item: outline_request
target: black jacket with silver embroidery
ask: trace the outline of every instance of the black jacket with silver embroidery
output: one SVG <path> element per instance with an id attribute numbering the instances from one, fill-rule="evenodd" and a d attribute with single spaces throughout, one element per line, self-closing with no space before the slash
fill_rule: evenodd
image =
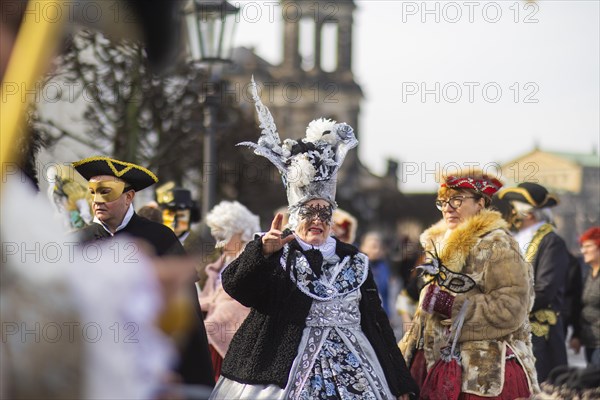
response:
<path id="1" fill-rule="evenodd" d="M 223 363 L 221 374 L 225 377 L 245 384 L 274 384 L 284 388 L 287 384 L 289 373 L 297 352 L 313 300 L 299 290 L 289 276 L 289 272 L 283 269 L 280 264 L 281 250 L 267 258 L 262 255 L 262 239 L 258 238 L 247 245 L 243 253 L 224 270 L 222 277 L 223 287 L 231 296 L 242 304 L 252 308 L 250 313 L 233 338 Z M 390 391 L 397 396 L 407 393 L 418 393 L 418 387 L 412 378 L 399 349 L 388 319 L 383 309 L 371 271 L 361 287 L 360 309 L 362 330 L 374 349 L 385 375 Z M 336 240 L 336 253 L 341 259 L 359 253 L 355 247 Z M 294 240 L 290 245 L 298 247 Z"/>

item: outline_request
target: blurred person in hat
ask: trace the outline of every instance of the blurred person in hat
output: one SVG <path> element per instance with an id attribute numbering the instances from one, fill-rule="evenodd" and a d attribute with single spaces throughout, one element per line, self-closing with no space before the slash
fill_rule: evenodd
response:
<path id="1" fill-rule="evenodd" d="M 600 368 L 600 280 L 599 276 L 600 266 L 600 226 L 595 226 L 585 231 L 579 239 L 584 261 L 591 268 L 586 271 L 586 276 L 582 296 L 582 300 L 583 306 L 580 318 L 579 329 L 574 331 L 569 344 L 578 354 L 582 345 L 585 347 L 585 356 L 587 364 Z"/>
<path id="2" fill-rule="evenodd" d="M 411 393 L 416 397 L 418 390 L 407 369 L 382 306 L 366 256 L 353 246 L 342 242 L 332 236 L 332 213 L 336 206 L 335 198 L 337 173 L 348 151 L 357 145 L 353 129 L 346 124 L 324 119 L 312 121 L 306 129 L 306 138 L 281 142 L 270 112 L 261 102 L 253 80 L 251 89 L 263 133 L 257 143 L 247 142 L 241 143 L 254 149 L 256 154 L 266 157 L 279 169 L 286 189 L 290 216 L 287 229 L 282 225 L 283 214 L 276 215 L 268 232 L 249 242 L 243 251 L 222 273 L 223 288 L 235 299 L 252 310 L 233 338 L 223 362 L 220 378 L 211 397 L 217 399 L 304 399 L 329 398 L 408 399 Z"/>
<path id="3" fill-rule="evenodd" d="M 191 191 L 187 189 L 179 187 L 175 187 L 173 183 L 169 182 L 156 190 L 158 204 L 162 211 L 163 224 L 172 229 L 183 245 L 190 233 L 192 223 L 196 223 L 200 221 L 200 213 L 197 202 L 192 200 Z"/>
<path id="4" fill-rule="evenodd" d="M 79 232 L 82 241 L 87 242 L 114 237 L 115 235 L 126 234 L 143 240 L 150 244 L 157 255 L 184 255 L 184 249 L 173 231 L 160 224 L 139 216 L 133 209 L 133 200 L 136 193 L 158 182 L 158 178 L 146 168 L 130 163 L 117 160 L 108 157 L 100 156 L 83 159 L 72 164 L 76 171 L 88 181 L 88 187 L 92 200 L 92 209 L 94 214 L 93 223 Z"/>
<path id="5" fill-rule="evenodd" d="M 570 260 L 569 254 L 565 242 L 554 230 L 552 208 L 558 204 L 558 198 L 548 192 L 546 188 L 538 184 L 530 182 L 524 182 L 515 187 L 505 189 L 498 194 L 499 198 L 508 201 L 512 207 L 512 224 L 517 231 L 515 237 L 526 260 L 533 265 L 535 300 L 529 316 L 532 330 L 532 340 L 539 382 L 544 382 L 553 368 L 567 364 L 564 321 L 560 311 L 563 307 Z"/>
<path id="6" fill-rule="evenodd" d="M 479 171 L 467 171 L 443 179 L 435 204 L 442 214 L 442 219 L 424 232 L 420 238 L 426 253 L 426 263 L 416 268 L 423 271 L 422 275 L 425 285 L 420 294 L 418 307 L 411 326 L 399 344 L 413 374 L 428 396 L 444 390 L 446 398 L 471 399 L 504 399 L 527 398 L 539 392 L 531 343 L 528 316 L 533 300 L 533 274 L 531 266 L 521 256 L 516 242 L 508 232 L 508 225 L 499 212 L 490 208 L 492 196 L 503 186 L 500 181 Z"/>

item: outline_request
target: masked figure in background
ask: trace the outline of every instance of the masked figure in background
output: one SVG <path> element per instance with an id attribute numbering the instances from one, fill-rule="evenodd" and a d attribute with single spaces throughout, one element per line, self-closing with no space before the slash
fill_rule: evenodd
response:
<path id="1" fill-rule="evenodd" d="M 547 189 L 536 183 L 524 182 L 513 188 L 508 188 L 499 193 L 499 198 L 509 201 L 513 209 L 513 225 L 518 231 L 515 237 L 526 260 L 533 265 L 535 277 L 535 300 L 530 316 L 534 354 L 536 358 L 536 367 L 539 381 L 544 382 L 553 368 L 562 365 L 567 365 L 567 359 L 563 319 L 560 312 L 564 302 L 569 265 L 569 254 L 564 240 L 554 232 L 553 219 L 551 208 L 558 204 L 558 199 L 549 193 Z"/>
<path id="2" fill-rule="evenodd" d="M 499 181 L 474 170 L 471 174 L 446 177 L 438 191 L 436 205 L 444 218 L 421 234 L 421 242 L 427 253 L 427 262 L 418 268 L 422 270 L 426 284 L 420 294 L 419 305 L 410 328 L 400 343 L 400 348 L 427 398 L 460 399 L 503 399 L 528 398 L 539 391 L 531 345 L 528 315 L 533 303 L 533 274 L 531 266 L 521 256 L 517 244 L 508 231 L 508 225 L 499 212 L 489 209 L 491 198 L 502 185 Z"/>
<path id="3" fill-rule="evenodd" d="M 81 229 L 92 223 L 91 207 L 87 185 L 83 182 L 77 179 L 77 175 L 74 169 L 67 165 L 60 165 L 62 166 L 52 167 L 47 172 L 48 181 L 52 183 L 49 187 L 48 194 L 52 203 L 55 205 L 59 214 L 65 216 L 65 226 L 70 230 L 74 230 Z"/>
<path id="4" fill-rule="evenodd" d="M 172 187 L 172 183 L 169 183 L 156 190 L 158 202 L 163 214 L 163 224 L 172 229 L 183 245 L 190 232 L 191 224 L 200 221 L 200 215 L 197 203 L 191 198 L 191 191 L 183 188 Z"/>
<path id="5" fill-rule="evenodd" d="M 305 399 L 335 398 L 408 399 L 410 393 L 417 394 L 418 390 L 407 369 L 380 301 L 373 277 L 368 268 L 368 258 L 353 246 L 331 237 L 332 214 L 335 207 L 336 175 L 348 151 L 357 145 L 353 130 L 346 124 L 324 119 L 312 121 L 308 126 L 306 138 L 297 141 L 288 139 L 281 143 L 270 112 L 261 102 L 253 82 L 253 96 L 263 131 L 258 143 L 242 143 L 255 149 L 255 153 L 268 158 L 279 169 L 286 187 L 290 214 L 289 226 L 295 231 L 283 230 L 281 213 L 275 217 L 268 232 L 247 244 L 243 253 L 222 272 L 223 287 L 232 297 L 252 310 L 233 338 L 224 360 L 220 377 L 211 399 Z"/>
<path id="6" fill-rule="evenodd" d="M 202 290 L 198 292 L 198 298 L 202 311 L 206 313 L 204 321 L 216 380 L 220 375 L 222 362 L 233 336 L 248 314 L 250 310 L 236 301 L 224 291 L 221 280 L 221 275 L 224 270 L 244 249 L 247 243 L 252 239 L 254 234 L 260 231 L 259 217 L 255 215 L 239 202 L 222 201 L 212 209 L 206 217 L 206 221 L 216 242 L 216 248 L 221 250 L 222 254 L 217 261 L 206 266 L 207 280 Z"/>

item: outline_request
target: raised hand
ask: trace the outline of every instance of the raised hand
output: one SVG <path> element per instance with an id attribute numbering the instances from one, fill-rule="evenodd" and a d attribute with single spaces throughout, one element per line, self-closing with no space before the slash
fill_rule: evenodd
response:
<path id="1" fill-rule="evenodd" d="M 294 235 L 289 235 L 282 239 L 282 228 L 283 214 L 279 212 L 274 218 L 272 222 L 270 230 L 262 237 L 262 249 L 264 255 L 268 256 L 282 249 L 285 244 L 290 242 L 295 239 Z"/>

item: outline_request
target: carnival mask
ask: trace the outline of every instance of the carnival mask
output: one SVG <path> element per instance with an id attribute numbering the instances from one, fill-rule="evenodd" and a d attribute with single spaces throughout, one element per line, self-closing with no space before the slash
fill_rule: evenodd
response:
<path id="1" fill-rule="evenodd" d="M 332 220 L 332 216 L 333 210 L 330 205 L 324 205 L 314 204 L 312 205 L 305 205 L 300 207 L 298 211 L 299 217 L 307 221 L 311 221 L 315 219 L 315 218 L 319 218 L 323 223 L 330 224 Z"/>
<path id="2" fill-rule="evenodd" d="M 131 189 L 129 186 L 125 191 L 125 183 L 121 181 L 100 181 L 98 182 L 89 182 L 89 191 L 92 196 L 92 200 L 96 203 L 106 203 L 111 202 L 116 200 L 126 191 Z"/>

